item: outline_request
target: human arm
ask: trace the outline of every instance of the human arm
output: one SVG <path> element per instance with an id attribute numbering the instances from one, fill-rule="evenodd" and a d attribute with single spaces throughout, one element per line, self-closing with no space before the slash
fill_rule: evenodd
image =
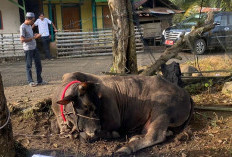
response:
<path id="1" fill-rule="evenodd" d="M 52 21 L 47 18 L 46 19 L 49 25 L 50 24 L 51 24 L 55 32 L 57 32 L 58 31 L 56 27 L 55 26 Z"/>
<path id="2" fill-rule="evenodd" d="M 32 26 L 32 29 L 34 29 L 35 25 L 34 23 Z"/>
<path id="3" fill-rule="evenodd" d="M 32 26 L 32 30 L 33 29 L 36 27 L 34 26 L 38 26 L 38 19 L 37 19 Z"/>
<path id="4" fill-rule="evenodd" d="M 52 24 L 52 25 L 54 29 L 55 33 L 56 32 L 58 31 L 53 23 Z"/>
<path id="5" fill-rule="evenodd" d="M 22 43 L 25 42 L 29 42 L 33 40 L 35 38 L 33 37 L 29 38 L 25 38 L 26 34 L 26 31 L 24 27 L 22 26 L 20 26 L 20 40 Z"/>
<path id="6" fill-rule="evenodd" d="M 42 36 L 39 34 L 35 34 L 33 37 L 29 38 L 25 38 L 25 37 L 21 35 L 20 37 L 20 41 L 23 43 L 24 42 L 29 42 Z"/>

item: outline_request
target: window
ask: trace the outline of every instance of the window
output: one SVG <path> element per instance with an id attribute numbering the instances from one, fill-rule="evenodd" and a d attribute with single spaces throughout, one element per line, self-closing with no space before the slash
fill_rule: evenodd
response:
<path id="1" fill-rule="evenodd" d="M 215 20 L 213 21 L 220 23 L 220 26 L 227 26 L 227 15 L 222 15 L 215 17 Z"/>
<path id="2" fill-rule="evenodd" d="M 3 24 L 1 10 L 0 13 L 0 29 L 3 29 Z"/>
<path id="3" fill-rule="evenodd" d="M 228 25 L 232 25 L 232 15 L 230 14 L 228 15 L 229 17 Z"/>

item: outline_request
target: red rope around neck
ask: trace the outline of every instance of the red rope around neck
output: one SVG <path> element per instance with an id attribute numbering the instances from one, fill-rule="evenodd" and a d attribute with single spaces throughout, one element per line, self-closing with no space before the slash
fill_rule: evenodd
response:
<path id="1" fill-rule="evenodd" d="M 73 84 L 78 83 L 82 83 L 80 81 L 76 80 L 77 81 L 73 81 L 68 84 L 65 88 L 62 94 L 61 99 L 62 101 L 68 88 Z M 66 119 L 63 112 L 64 109 L 64 105 L 60 105 L 60 109 L 62 118 L 63 118 L 64 122 L 66 122 Z"/>

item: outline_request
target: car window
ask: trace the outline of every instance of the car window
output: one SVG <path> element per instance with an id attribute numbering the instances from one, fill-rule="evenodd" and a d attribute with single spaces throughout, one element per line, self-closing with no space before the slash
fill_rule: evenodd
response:
<path id="1" fill-rule="evenodd" d="M 214 21 L 221 24 L 219 25 L 221 26 L 227 26 L 228 25 L 227 20 L 227 15 L 218 15 L 220 16 L 216 16 Z"/>
<path id="2" fill-rule="evenodd" d="M 232 15 L 228 15 L 228 25 L 232 25 Z"/>
<path id="3" fill-rule="evenodd" d="M 207 16 L 207 14 L 202 13 L 201 15 L 199 14 L 195 14 L 187 18 L 183 21 L 180 23 L 183 25 L 191 25 L 192 26 L 197 24 L 197 22 L 200 22 L 205 20 Z"/>
<path id="4" fill-rule="evenodd" d="M 221 16 L 216 16 L 214 20 L 214 22 L 221 22 Z"/>

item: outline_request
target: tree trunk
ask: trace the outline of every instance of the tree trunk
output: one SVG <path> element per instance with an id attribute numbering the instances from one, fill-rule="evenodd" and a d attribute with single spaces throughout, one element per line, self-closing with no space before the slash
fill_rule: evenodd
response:
<path id="1" fill-rule="evenodd" d="M 132 8 L 130 0 L 108 0 L 108 3 L 111 14 L 112 21 L 113 43 L 113 67 L 112 72 L 124 74 L 127 73 L 137 73 L 137 63 L 135 47 L 135 42 L 134 27 L 132 17 Z"/>
<path id="2" fill-rule="evenodd" d="M 128 15 L 129 19 L 128 18 L 129 26 L 129 34 L 128 41 L 129 39 L 127 54 L 126 66 L 129 71 L 128 72 L 132 74 L 136 74 L 138 73 L 137 64 L 136 46 L 135 39 L 134 23 L 133 21 L 133 11 L 132 7 L 131 0 L 127 0 Z"/>
<path id="3" fill-rule="evenodd" d="M 8 122 L 9 112 L 8 114 L 8 109 L 5 96 L 4 93 L 3 85 L 2 81 L 1 72 L 0 75 L 0 148 L 0 156 L 7 157 L 13 157 L 15 156 L 14 143 L 12 130 L 12 126 L 10 120 Z M 1 128 L 2 127 L 4 128 Z"/>

